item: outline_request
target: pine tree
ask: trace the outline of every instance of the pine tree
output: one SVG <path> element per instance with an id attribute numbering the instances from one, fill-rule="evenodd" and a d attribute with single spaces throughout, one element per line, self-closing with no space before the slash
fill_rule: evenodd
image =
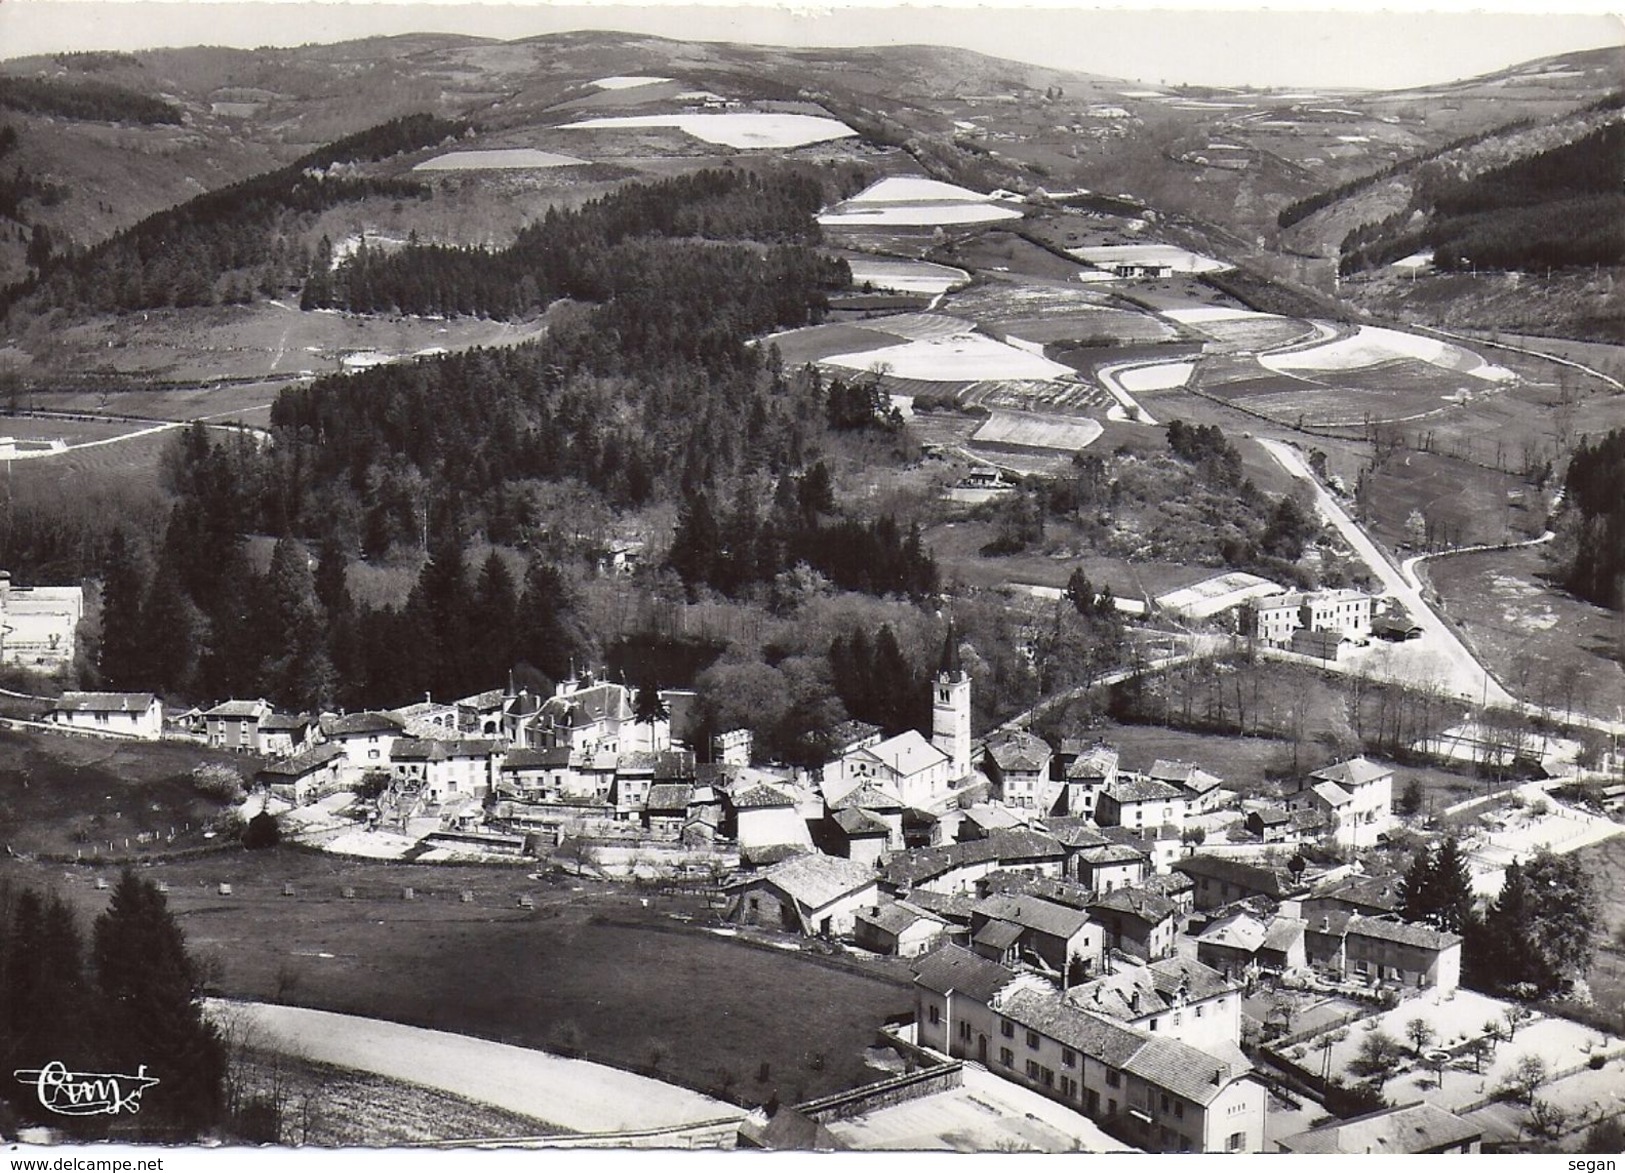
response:
<path id="1" fill-rule="evenodd" d="M 99 668 L 104 684 L 113 688 L 138 688 L 145 671 L 146 647 L 141 612 L 146 589 L 146 574 L 132 542 L 122 526 L 112 532 L 102 578 L 102 633 Z"/>
<path id="2" fill-rule="evenodd" d="M 202 1017 L 200 973 L 186 950 L 184 935 L 155 884 L 126 869 L 115 887 L 107 910 L 94 922 L 93 951 L 96 990 L 100 994 L 99 1033 L 111 1071 L 134 1073 L 142 1066 L 159 1081 L 144 1097 L 140 1114 L 132 1119 L 141 1136 L 176 1142 L 197 1139 L 222 1119 L 225 1049 L 216 1029 Z"/>
<path id="3" fill-rule="evenodd" d="M 307 550 L 295 539 L 284 537 L 275 544 L 267 578 L 265 623 L 269 646 L 263 678 L 266 692 L 279 703 L 302 709 L 318 710 L 332 706 L 337 683 L 334 668 L 328 652 L 325 625 Z"/>

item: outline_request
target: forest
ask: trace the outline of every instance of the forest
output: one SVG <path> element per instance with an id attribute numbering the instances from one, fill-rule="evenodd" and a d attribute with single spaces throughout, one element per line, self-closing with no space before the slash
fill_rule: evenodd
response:
<path id="1" fill-rule="evenodd" d="M 1392 261 L 1423 248 L 1432 248 L 1435 267 L 1446 272 L 1473 269 L 1532 271 L 1625 262 L 1625 122 L 1600 127 L 1577 141 L 1463 179 L 1435 166 L 1419 174 L 1411 207 L 1376 223 L 1359 226 L 1343 240 L 1340 269 L 1345 275 Z M 1426 213 L 1423 224 L 1415 224 L 1417 212 Z"/>
<path id="2" fill-rule="evenodd" d="M 1615 429 L 1594 443 L 1584 439 L 1571 457 L 1564 484 L 1568 503 L 1561 548 L 1566 551 L 1561 572 L 1563 585 L 1575 594 L 1601 606 L 1617 610 L 1625 609 L 1625 429 Z"/>
<path id="3" fill-rule="evenodd" d="M 311 254 L 298 243 L 293 222 L 342 203 L 369 198 L 429 198 L 432 189 L 417 181 L 354 175 L 352 165 L 427 146 L 461 133 L 467 125 L 417 114 L 392 121 L 329 144 L 283 167 L 204 194 L 152 215 L 88 249 L 39 257 L 37 277 L 0 293 L 0 311 L 28 297 L 39 312 L 58 307 L 73 312 L 115 312 L 171 306 L 183 307 L 250 300 L 257 293 L 272 295 L 308 279 Z"/>
<path id="4" fill-rule="evenodd" d="M 84 80 L 68 82 L 51 79 L 0 75 L 0 106 L 23 112 L 85 121 L 132 122 L 149 125 L 164 124 L 179 125 L 182 121 L 182 109 L 162 100 L 104 82 Z"/>

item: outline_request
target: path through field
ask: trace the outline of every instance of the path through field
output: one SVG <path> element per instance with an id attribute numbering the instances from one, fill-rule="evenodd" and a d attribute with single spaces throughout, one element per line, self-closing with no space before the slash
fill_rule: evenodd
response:
<path id="1" fill-rule="evenodd" d="M 308 1059 L 430 1087 L 518 1113 L 576 1132 L 605 1132 L 666 1127 L 744 1115 L 742 1109 L 686 1089 L 583 1060 L 568 1059 L 535 1050 L 379 1020 L 290 1006 L 210 1000 L 205 1007 L 212 1018 L 241 1015 L 257 1045 Z"/>

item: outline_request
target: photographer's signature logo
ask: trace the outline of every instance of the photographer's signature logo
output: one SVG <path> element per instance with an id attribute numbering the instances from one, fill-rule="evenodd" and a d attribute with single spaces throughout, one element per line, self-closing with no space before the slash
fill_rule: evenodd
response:
<path id="1" fill-rule="evenodd" d="M 15 1070 L 14 1075 L 20 1082 L 35 1086 L 39 1103 L 48 1111 L 67 1116 L 114 1115 L 125 1112 L 139 1112 L 141 1097 L 146 1090 L 160 1081 L 146 1075 L 144 1063 L 134 1075 L 70 1072 L 62 1063 L 54 1061 L 42 1068 Z"/>

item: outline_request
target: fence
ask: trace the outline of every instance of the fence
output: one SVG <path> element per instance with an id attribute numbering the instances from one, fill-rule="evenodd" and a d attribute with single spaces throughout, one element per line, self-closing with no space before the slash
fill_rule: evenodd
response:
<path id="1" fill-rule="evenodd" d="M 954 1061 L 910 1073 L 897 1076 L 795 1105 L 796 1110 L 821 1123 L 851 1118 L 904 1102 L 963 1086 L 963 1063 Z"/>
<path id="2" fill-rule="evenodd" d="M 423 1147 L 439 1149 L 464 1148 L 487 1150 L 507 1148 L 568 1149 L 731 1149 L 736 1147 L 740 1122 L 737 1116 L 657 1128 L 600 1133 L 546 1135 L 431 1142 Z"/>

